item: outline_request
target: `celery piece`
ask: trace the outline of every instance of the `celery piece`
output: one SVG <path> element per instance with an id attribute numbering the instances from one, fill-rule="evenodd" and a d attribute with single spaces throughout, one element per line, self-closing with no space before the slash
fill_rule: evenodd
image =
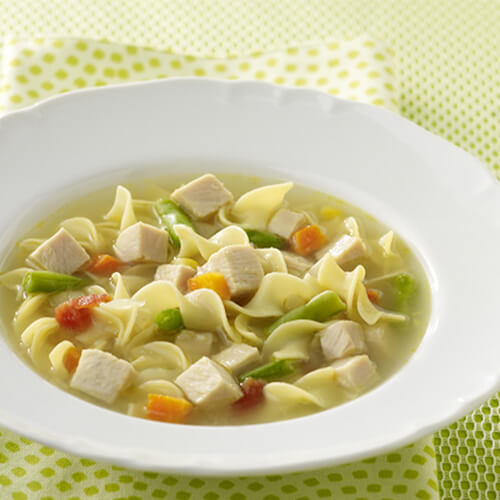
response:
<path id="1" fill-rule="evenodd" d="M 22 284 L 26 293 L 50 293 L 59 292 L 72 289 L 77 289 L 81 288 L 87 284 L 88 280 L 64 274 L 56 273 L 48 271 L 33 271 L 26 273 Z"/>
<path id="2" fill-rule="evenodd" d="M 267 333 L 269 334 L 283 324 L 294 320 L 307 319 L 320 322 L 324 322 L 345 309 L 345 304 L 335 292 L 331 291 L 325 291 L 312 298 L 309 302 L 304 305 L 291 310 L 273 323 L 267 329 Z"/>
<path id="3" fill-rule="evenodd" d="M 285 240 L 279 236 L 273 233 L 251 229 L 247 229 L 246 232 L 251 243 L 253 243 L 256 247 L 261 248 L 273 248 L 282 249 L 285 245 Z"/>
<path id="4" fill-rule="evenodd" d="M 294 372 L 295 370 L 295 364 L 289 360 L 282 359 L 280 360 L 273 361 L 240 375 L 239 379 L 242 381 L 248 378 L 259 379 L 268 381 L 281 378 Z"/>
<path id="5" fill-rule="evenodd" d="M 165 199 L 160 199 L 155 204 L 155 210 L 162 226 L 169 234 L 173 247 L 178 250 L 180 247 L 180 241 L 173 227 L 177 224 L 183 224 L 195 230 L 194 226 L 186 213 L 173 201 Z"/>

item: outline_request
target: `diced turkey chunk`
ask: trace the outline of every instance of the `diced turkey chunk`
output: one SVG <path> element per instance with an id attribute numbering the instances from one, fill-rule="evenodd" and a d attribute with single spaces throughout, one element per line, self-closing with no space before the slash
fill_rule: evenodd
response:
<path id="1" fill-rule="evenodd" d="M 365 327 L 365 339 L 370 355 L 376 359 L 390 356 L 391 352 L 391 338 L 387 326 L 377 325 L 372 326 Z"/>
<path id="2" fill-rule="evenodd" d="M 312 266 L 313 262 L 309 259 L 293 253 L 286 251 L 282 251 L 283 256 L 289 273 L 299 277 L 303 277 L 307 270 Z"/>
<path id="3" fill-rule="evenodd" d="M 234 344 L 214 356 L 213 355 L 213 360 L 217 362 L 226 368 L 235 375 L 239 375 L 244 370 L 260 360 L 260 354 L 258 349 L 245 343 Z"/>
<path id="4" fill-rule="evenodd" d="M 358 237 L 348 235 L 344 235 L 332 245 L 327 250 L 335 259 L 338 264 L 341 265 L 345 264 L 355 259 L 364 255 L 366 251 L 366 247 L 362 240 Z M 327 252 L 323 250 L 316 254 L 316 257 L 319 258 Z"/>
<path id="5" fill-rule="evenodd" d="M 299 213 L 286 209 L 279 209 L 271 219 L 268 225 L 268 230 L 273 233 L 277 234 L 285 239 L 289 239 L 295 232 L 305 226 L 307 223 L 305 216 Z"/>
<path id="6" fill-rule="evenodd" d="M 364 339 L 364 334 L 361 326 L 356 322 L 348 320 L 339 320 L 330 325 L 320 333 L 320 341 L 323 353 L 326 359 L 330 361 L 366 352 L 366 345 Z"/>
<path id="7" fill-rule="evenodd" d="M 165 280 L 171 282 L 177 289 L 183 293 L 187 292 L 187 283 L 188 279 L 194 276 L 196 272 L 192 267 L 180 264 L 164 264 L 157 268 L 154 279 L 157 280 Z"/>
<path id="8" fill-rule="evenodd" d="M 84 249 L 66 229 L 61 228 L 58 232 L 39 246 L 29 257 L 44 268 L 54 272 L 66 274 L 72 274 L 89 261 L 90 257 Z"/>
<path id="9" fill-rule="evenodd" d="M 83 349 L 77 368 L 71 380 L 71 387 L 103 401 L 107 403 L 112 403 L 121 391 L 125 390 L 130 385 L 135 374 L 135 370 L 129 362 L 118 358 L 111 354 L 97 349 Z"/>
<path id="10" fill-rule="evenodd" d="M 194 404 L 205 407 L 223 406 L 228 405 L 234 402 L 242 396 L 242 392 L 239 386 L 225 368 L 206 357 L 203 357 L 192 365 L 176 378 L 175 383 L 182 389 L 189 400 Z"/>
<path id="11" fill-rule="evenodd" d="M 136 262 L 149 261 L 161 263 L 167 261 L 168 247 L 168 232 L 148 224 L 139 222 L 123 230 L 118 237 L 115 244 L 115 252 L 119 259 L 125 262 Z"/>
<path id="12" fill-rule="evenodd" d="M 331 366 L 336 370 L 337 379 L 341 385 L 347 389 L 357 393 L 361 392 L 371 386 L 377 381 L 378 377 L 376 366 L 366 354 L 356 356 L 342 359 L 335 361 Z"/>
<path id="13" fill-rule="evenodd" d="M 203 219 L 214 214 L 218 210 L 233 200 L 233 196 L 217 178 L 211 174 L 206 174 L 177 189 L 172 193 L 171 198 L 177 203 L 191 216 L 198 219 Z"/>
<path id="14" fill-rule="evenodd" d="M 204 356 L 210 356 L 215 342 L 214 334 L 210 332 L 195 332 L 188 330 L 183 330 L 177 337 L 175 341 L 176 345 L 181 348 L 184 353 L 193 364 L 195 362 Z"/>
<path id="15" fill-rule="evenodd" d="M 247 296 L 255 292 L 259 286 L 264 275 L 262 266 L 253 248 L 245 245 L 233 245 L 221 249 L 210 257 L 207 263 L 204 267 L 208 272 L 217 272 L 223 275 L 227 283 L 232 298 Z"/>

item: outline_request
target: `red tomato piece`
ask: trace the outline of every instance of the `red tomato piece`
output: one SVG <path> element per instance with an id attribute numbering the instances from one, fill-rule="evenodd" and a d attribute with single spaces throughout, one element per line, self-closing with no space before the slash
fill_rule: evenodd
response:
<path id="1" fill-rule="evenodd" d="M 104 294 L 101 295 L 93 294 L 92 295 L 82 296 L 63 303 L 56 307 L 55 312 L 55 316 L 56 320 L 60 325 L 69 329 L 80 331 L 84 330 L 90 327 L 92 320 L 91 311 L 89 310 L 102 302 L 107 302 L 111 300 L 111 296 Z"/>
<path id="2" fill-rule="evenodd" d="M 264 401 L 264 396 L 263 389 L 265 385 L 265 381 L 251 378 L 249 377 L 244 380 L 240 385 L 241 389 L 244 395 L 239 399 L 232 405 L 234 409 L 239 410 L 248 410 L 253 408 L 259 404 Z"/>
<path id="3" fill-rule="evenodd" d="M 55 312 L 55 317 L 58 323 L 62 326 L 69 329 L 82 331 L 90 327 L 92 319 L 90 309 L 79 309 L 70 304 L 71 300 L 56 307 Z"/>

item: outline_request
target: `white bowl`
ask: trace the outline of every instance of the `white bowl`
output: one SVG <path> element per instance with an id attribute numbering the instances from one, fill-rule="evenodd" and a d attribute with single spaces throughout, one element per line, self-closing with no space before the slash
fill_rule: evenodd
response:
<path id="1" fill-rule="evenodd" d="M 0 424 L 43 443 L 76 454 L 135 468 L 201 475 L 256 474 L 312 468 L 355 460 L 402 446 L 445 425 L 467 413 L 500 387 L 500 337 L 498 330 L 500 219 L 500 190 L 478 160 L 402 118 L 375 107 L 348 102 L 313 91 L 287 89 L 260 83 L 178 79 L 71 93 L 6 116 L 0 120 L 0 224 L 3 256 L 28 228 L 64 202 L 100 186 L 180 169 L 241 172 L 285 178 L 326 191 L 367 210 L 401 234 L 411 245 L 424 265 L 432 289 L 432 313 L 429 328 L 417 352 L 395 376 L 362 397 L 336 408 L 299 419 L 255 426 L 215 427 L 172 425 L 137 419 L 100 408 L 61 391 L 36 374 L 17 357 L 2 338 L 0 342 Z"/>

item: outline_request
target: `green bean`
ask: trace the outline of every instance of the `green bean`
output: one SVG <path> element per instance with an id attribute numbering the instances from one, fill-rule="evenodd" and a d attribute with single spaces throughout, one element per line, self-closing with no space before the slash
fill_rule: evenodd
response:
<path id="1" fill-rule="evenodd" d="M 282 249 L 285 245 L 285 240 L 279 236 L 273 233 L 251 229 L 247 229 L 246 232 L 251 243 L 253 243 L 256 247 L 261 248 L 273 248 Z"/>
<path id="2" fill-rule="evenodd" d="M 163 331 L 168 332 L 174 332 L 184 329 L 184 324 L 182 315 L 179 309 L 166 309 L 159 312 L 155 317 L 155 322 L 159 328 Z"/>
<path id="3" fill-rule="evenodd" d="M 320 322 L 324 322 L 345 309 L 345 304 L 335 292 L 331 291 L 325 291 L 312 298 L 309 302 L 304 305 L 291 310 L 273 323 L 267 329 L 267 333 L 269 334 L 283 324 L 294 320 L 307 319 Z"/>
<path id="4" fill-rule="evenodd" d="M 296 368 L 295 363 L 289 360 L 282 359 L 280 360 L 276 360 L 261 366 L 239 376 L 240 382 L 248 378 L 259 379 L 268 381 L 281 378 L 294 372 Z"/>
<path id="5" fill-rule="evenodd" d="M 26 273 L 22 284 L 26 293 L 48 293 L 59 292 L 67 290 L 81 288 L 87 284 L 88 280 L 69 275 L 45 271 L 33 271 Z"/>
<path id="6" fill-rule="evenodd" d="M 173 227 L 177 224 L 183 224 L 195 230 L 194 226 L 186 213 L 173 201 L 166 199 L 159 199 L 155 205 L 155 210 L 162 226 L 169 234 L 173 247 L 178 250 L 180 247 L 180 241 Z"/>
<path id="7" fill-rule="evenodd" d="M 393 278 L 393 283 L 395 288 L 394 299 L 394 304 L 393 309 L 400 312 L 406 312 L 408 308 L 410 302 L 414 296 L 417 289 L 417 284 L 415 280 L 411 275 L 403 273 L 398 275 Z"/>

